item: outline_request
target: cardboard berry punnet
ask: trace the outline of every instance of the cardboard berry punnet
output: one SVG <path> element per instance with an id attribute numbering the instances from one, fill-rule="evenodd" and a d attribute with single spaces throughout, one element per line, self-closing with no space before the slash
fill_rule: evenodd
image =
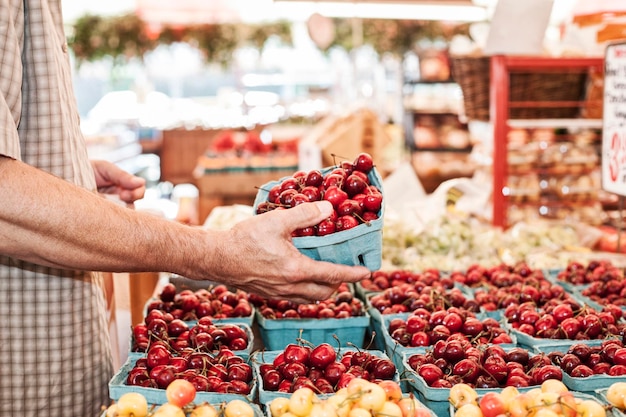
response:
<path id="1" fill-rule="evenodd" d="M 368 185 L 377 188 L 383 196 L 380 206 L 373 219 L 362 219 L 357 214 L 353 216 L 359 219 L 358 224 L 344 230 L 335 231 L 322 235 L 311 232 L 311 235 L 299 235 L 293 237 L 293 242 L 300 252 L 313 259 L 349 265 L 362 265 L 372 270 L 376 270 L 380 268 L 382 261 L 382 231 L 384 212 L 384 195 L 382 187 L 382 180 L 376 168 L 372 167 L 367 174 Z M 278 180 L 269 182 L 260 187 L 254 202 L 254 214 L 263 213 L 259 206 L 265 204 L 269 201 L 271 191 L 275 186 L 279 186 L 292 177 L 284 177 Z M 341 169 L 337 165 L 319 170 L 325 178 L 332 175 L 336 170 Z"/>

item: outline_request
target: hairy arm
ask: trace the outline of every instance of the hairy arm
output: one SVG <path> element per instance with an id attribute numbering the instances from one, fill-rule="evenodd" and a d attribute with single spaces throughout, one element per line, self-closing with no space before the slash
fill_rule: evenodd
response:
<path id="1" fill-rule="evenodd" d="M 0 253 L 38 264 L 63 268 L 117 272 L 172 272 L 194 279 L 210 279 L 263 295 L 283 297 L 299 301 L 326 298 L 342 282 L 355 282 L 370 275 L 368 269 L 315 261 L 299 253 L 290 241 L 290 233 L 297 228 L 316 224 L 331 213 L 330 204 L 322 203 L 303 204 L 287 211 L 275 211 L 241 222 L 229 231 L 209 231 L 183 225 L 151 215 L 122 207 L 95 194 L 14 159 L 0 156 Z"/>
<path id="2" fill-rule="evenodd" d="M 144 213 L 138 213 L 107 200 L 98 194 L 83 189 L 45 172 L 13 159 L 0 156 L 0 193 L 2 200 L 0 207 L 0 252 L 26 261 L 53 267 L 117 272 L 147 270 L 152 271 L 167 270 L 165 266 L 176 261 L 167 257 L 176 251 L 165 249 L 189 239 L 197 232 Z"/>

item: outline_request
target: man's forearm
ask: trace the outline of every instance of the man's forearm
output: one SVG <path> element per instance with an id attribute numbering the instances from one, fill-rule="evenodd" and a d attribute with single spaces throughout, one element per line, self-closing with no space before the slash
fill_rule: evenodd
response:
<path id="1" fill-rule="evenodd" d="M 169 271 L 180 268 L 184 260 L 176 259 L 183 253 L 193 253 L 194 239 L 199 239 L 203 232 L 145 213 L 139 213 L 108 201 L 97 194 L 90 192 L 21 162 L 0 155 L 0 253 L 38 264 L 65 268 L 110 271 Z"/>

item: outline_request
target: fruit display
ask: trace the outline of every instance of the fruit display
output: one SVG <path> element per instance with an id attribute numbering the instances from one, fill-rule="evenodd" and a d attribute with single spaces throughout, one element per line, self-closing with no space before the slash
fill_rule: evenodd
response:
<path id="1" fill-rule="evenodd" d="M 539 385 L 548 379 L 555 379 L 562 380 L 562 371 L 559 366 L 553 364 L 548 356 L 544 354 L 533 354 L 528 350 L 520 347 L 504 348 L 494 344 L 479 346 L 472 345 L 468 340 L 453 339 L 436 343 L 432 350 L 421 353 L 412 354 L 405 359 L 407 370 L 412 370 L 414 378 L 420 377 L 420 382 L 431 388 L 440 388 L 449 389 L 458 384 L 463 383 L 474 388 L 500 388 L 508 386 L 513 386 L 519 388 Z"/>
<path id="2" fill-rule="evenodd" d="M 276 397 L 268 393 L 292 393 L 303 387 L 307 387 L 319 394 L 332 394 L 347 386 L 353 379 L 360 378 L 372 382 L 398 379 L 398 371 L 395 365 L 384 353 L 377 351 L 350 349 L 335 349 L 328 342 L 316 345 L 289 344 L 284 350 L 258 353 L 252 357 L 261 379 L 259 398 L 261 402 L 265 403 L 270 399 Z"/>
<path id="3" fill-rule="evenodd" d="M 211 404 L 207 402 L 195 403 L 196 395 L 196 388 L 186 380 L 178 379 L 169 384 L 166 389 L 166 402 L 159 404 L 149 404 L 145 396 L 140 393 L 129 391 L 125 393 L 115 402 L 106 408 L 102 417 L 260 417 L 260 410 L 250 403 L 239 399 L 234 399 L 217 404 Z"/>
<path id="4" fill-rule="evenodd" d="M 336 417 L 360 416 L 383 417 L 432 417 L 433 413 L 422 404 L 412 395 L 403 395 L 399 384 L 393 381 L 383 381 L 376 383 L 360 378 L 354 378 L 346 386 L 330 396 L 322 398 L 313 390 L 307 387 L 300 388 L 287 397 L 279 397 L 271 401 L 268 407 L 269 411 L 269 417 L 313 417 L 317 416 Z"/>
<path id="5" fill-rule="evenodd" d="M 333 168 L 324 172 L 320 170 L 298 171 L 291 176 L 282 179 L 268 190 L 267 199 L 256 204 L 255 210 L 257 214 L 277 209 L 291 208 L 305 202 L 325 200 L 331 202 L 334 208 L 333 215 L 314 226 L 299 229 L 293 232 L 293 237 L 312 236 L 323 236 L 353 228 L 361 224 L 370 222 L 379 218 L 383 203 L 383 195 L 378 186 L 372 184 L 368 175 L 374 167 L 374 162 L 370 154 L 361 153 L 351 162 L 345 161 Z"/>
<path id="6" fill-rule="evenodd" d="M 604 404 L 593 396 L 571 391 L 560 381 L 552 379 L 544 382 L 536 388 L 526 391 L 521 391 L 514 387 L 508 387 L 498 391 L 489 392 L 479 396 L 474 389 L 464 384 L 459 384 L 453 387 L 450 394 L 451 417 L 494 417 L 498 416 L 525 417 L 535 416 L 540 417 L 544 416 L 557 417 L 575 417 L 579 416 L 592 417 L 607 417 L 607 411 Z"/>
<path id="7" fill-rule="evenodd" d="M 251 320 L 241 321 L 251 325 L 252 316 L 255 310 L 248 300 L 248 294 L 240 290 L 230 291 L 226 285 L 218 285 L 193 291 L 189 289 L 178 289 L 173 283 L 169 282 L 163 286 L 155 299 L 150 299 L 146 306 L 146 315 L 155 309 L 172 315 L 174 319 L 179 319 L 185 321 L 195 321 L 203 317 L 208 317 L 215 320 L 240 318 Z"/>
<path id="8" fill-rule="evenodd" d="M 623 271 L 606 260 L 570 262 L 565 274 L 533 267 L 529 262 L 498 262 L 488 267 L 476 261 L 465 268 L 415 270 L 402 268 L 380 269 L 358 284 L 342 283 L 328 299 L 309 303 L 267 298 L 214 285 L 200 290 L 181 289 L 168 283 L 146 305 L 143 321 L 132 327 L 129 359 L 109 383 L 112 404 L 101 417 L 141 416 L 220 417 L 430 417 L 537 417 L 618 416 L 626 395 L 616 384 L 626 378 L 626 323 L 622 304 L 605 289 L 612 288 L 615 294 L 622 294 Z M 225 405 L 236 399 L 247 405 L 239 415 L 226 415 Z M 586 290 L 604 288 L 596 302 Z M 258 331 L 261 340 L 252 340 Z"/>
<path id="9" fill-rule="evenodd" d="M 155 309 L 150 311 L 144 318 L 144 322 L 133 326 L 132 331 L 131 352 L 149 352 L 154 345 L 163 346 L 170 352 L 184 353 L 191 350 L 201 352 L 214 352 L 224 347 L 240 352 L 250 352 L 253 337 L 251 328 L 247 325 L 242 323 L 231 323 L 217 324 L 208 316 L 202 317 L 194 324 L 190 324 L 180 319 L 176 319 L 170 314 Z"/>

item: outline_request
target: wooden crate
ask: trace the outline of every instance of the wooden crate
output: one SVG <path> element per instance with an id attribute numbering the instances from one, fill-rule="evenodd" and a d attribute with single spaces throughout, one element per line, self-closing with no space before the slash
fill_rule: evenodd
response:
<path id="1" fill-rule="evenodd" d="M 206 152 L 213 140 L 222 131 L 218 129 L 172 129 L 170 130 L 164 130 L 163 133 L 160 155 L 161 180 L 171 182 L 176 185 L 182 183 L 191 183 L 194 181 L 193 172 L 197 164 L 198 158 Z"/>
<path id="2" fill-rule="evenodd" d="M 200 223 L 203 223 L 214 207 L 237 204 L 253 205 L 258 189 L 268 182 L 277 180 L 283 177 L 294 174 L 295 168 L 287 169 L 257 170 L 246 170 L 227 172 L 213 172 L 205 173 L 195 178 L 195 183 L 199 190 L 199 211 Z"/>

